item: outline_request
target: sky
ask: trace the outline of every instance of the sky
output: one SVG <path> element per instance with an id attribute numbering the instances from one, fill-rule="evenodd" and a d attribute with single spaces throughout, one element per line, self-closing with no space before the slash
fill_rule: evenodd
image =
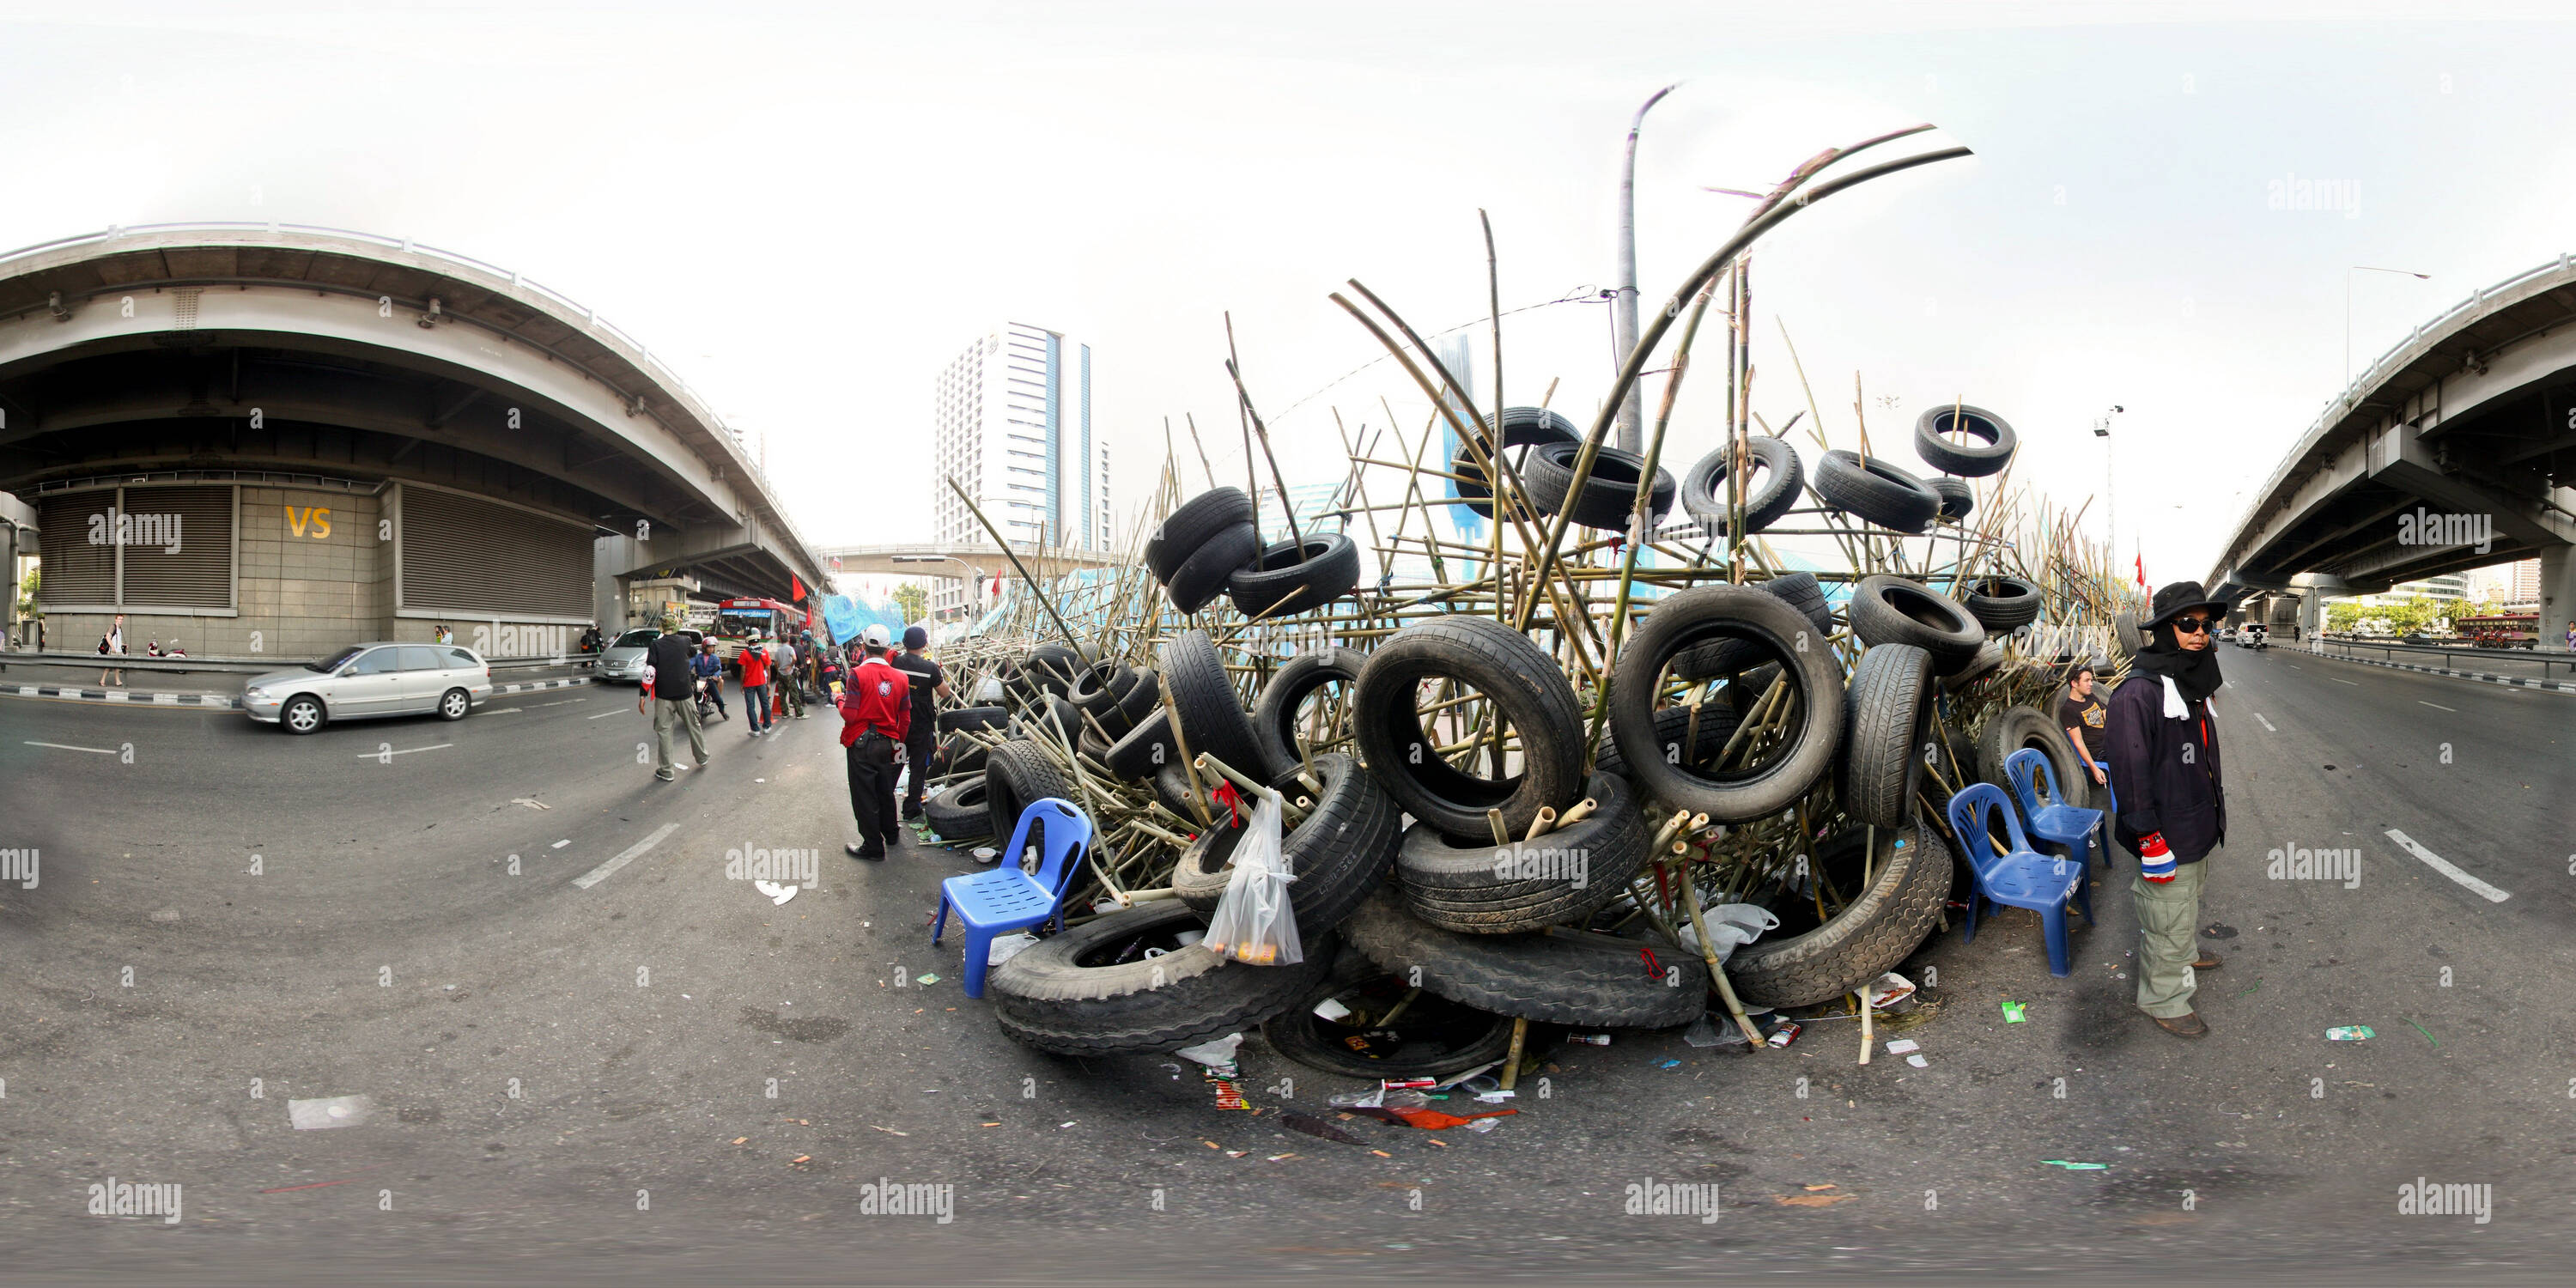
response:
<path id="1" fill-rule="evenodd" d="M 1227 315 L 1291 483 L 1339 477 L 1343 422 L 1419 429 L 1429 405 L 1328 296 L 1356 277 L 1427 333 L 1475 324 L 1480 402 L 1491 383 L 1482 210 L 1495 228 L 1506 398 L 1590 416 L 1614 372 L 1604 305 L 1575 298 L 1610 284 L 1620 142 L 1639 102 L 1678 81 L 1647 120 L 1638 162 L 1639 287 L 1650 309 L 1733 229 L 1750 203 L 1707 188 L 1766 188 L 1816 151 L 1921 122 L 1938 130 L 1879 150 L 1964 145 L 1977 155 L 1885 179 L 1800 212 L 1754 251 L 1754 409 L 1771 426 L 1810 406 L 1835 446 L 1853 446 L 1855 372 L 1877 450 L 1907 464 L 1914 417 L 1956 399 L 2002 414 L 2024 441 L 2014 476 L 2104 527 L 2105 447 L 2090 428 L 2110 407 L 2118 540 L 2158 582 L 2207 574 L 2242 507 L 2344 381 L 2347 339 L 2357 367 L 2472 291 L 2575 248 L 2562 212 L 2576 208 L 2572 29 L 2543 5 L 1849 4 L 1820 17 L 1731 5 L 999 3 L 902 5 L 0 3 L 0 154 L 11 158 L 0 249 L 121 224 L 268 218 L 405 236 L 525 273 L 637 336 L 734 423 L 766 436 L 767 467 L 804 534 L 821 545 L 905 540 L 930 526 L 933 380 L 965 345 L 1010 320 L 1061 330 L 1094 348 L 1094 428 L 1110 446 L 1121 517 L 1153 488 L 1169 423 L 1195 417 L 1220 480 L 1244 476 L 1225 361 Z M 1715 344 L 1678 398 L 1666 459 L 1677 473 L 1721 438 Z M 2303 181 L 2324 208 L 2281 209 Z M 1206 484 L 1184 437 L 1189 487 Z"/>

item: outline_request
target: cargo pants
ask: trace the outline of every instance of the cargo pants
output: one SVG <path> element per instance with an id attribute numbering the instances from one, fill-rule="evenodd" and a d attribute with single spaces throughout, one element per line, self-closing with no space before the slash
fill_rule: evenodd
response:
<path id="1" fill-rule="evenodd" d="M 2200 956 L 2197 938 L 2204 878 L 2210 859 L 2177 865 L 2174 879 L 2165 883 L 2150 883 L 2141 875 L 2133 877 L 2131 892 L 2141 934 L 2137 963 L 2137 1006 L 2153 1018 L 2175 1018 L 2193 1012 L 2192 999 L 2196 991 L 2196 974 L 2191 965 Z"/>
<path id="2" fill-rule="evenodd" d="M 702 766 L 708 762 L 708 753 L 704 740 L 701 722 L 693 698 L 673 699 L 658 699 L 654 700 L 653 724 L 655 732 L 657 777 L 668 778 L 675 776 L 671 750 L 671 737 L 675 723 L 685 728 L 687 739 L 697 763 Z"/>

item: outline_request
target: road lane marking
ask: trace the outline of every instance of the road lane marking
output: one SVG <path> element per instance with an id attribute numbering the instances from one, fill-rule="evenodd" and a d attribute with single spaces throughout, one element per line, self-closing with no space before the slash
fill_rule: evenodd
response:
<path id="1" fill-rule="evenodd" d="M 424 751 L 450 748 L 455 744 L 436 744 L 417 748 L 363 753 L 356 754 L 353 758 L 368 759 L 379 759 L 388 755 L 396 756 Z"/>
<path id="2" fill-rule="evenodd" d="M 599 883 L 636 858 L 647 852 L 677 829 L 678 823 L 667 823 L 644 839 L 580 877 L 571 882 L 575 887 L 586 889 Z"/>
<path id="3" fill-rule="evenodd" d="M 2419 700 L 2419 704 L 2450 712 L 2456 713 L 2456 709 L 2425 701 Z"/>
<path id="4" fill-rule="evenodd" d="M 585 718 L 593 720 L 610 716 L 621 714 L 619 710 L 612 710 L 610 711 L 601 713 Z"/>
<path id="5" fill-rule="evenodd" d="M 490 715 L 518 713 L 524 713 L 524 708 L 513 707 L 509 708 L 495 708 L 487 709 L 481 714 Z"/>
<path id="6" fill-rule="evenodd" d="M 535 704 L 539 708 L 563 705 L 580 704 L 588 699 L 568 699 Z"/>
<path id="7" fill-rule="evenodd" d="M 2510 894 L 2473 876 L 2428 850 L 2401 831 L 2390 829 L 2386 833 L 2396 844 L 2427 864 L 2490 902 L 2500 903 L 2510 898 Z"/>
<path id="8" fill-rule="evenodd" d="M 2277 728 L 2270 723 L 2261 713 L 2255 713 L 2257 720 L 2263 724 L 2267 731 L 2273 732 L 2277 732 Z"/>
<path id="9" fill-rule="evenodd" d="M 96 754 L 114 755 L 118 754 L 112 749 L 98 749 L 30 740 L 25 740 L 28 745 Z"/>
<path id="10" fill-rule="evenodd" d="M 2359 687 L 2357 682 L 2342 679 L 2339 677 L 2331 677 L 2335 682 L 2344 683 L 2355 687 Z"/>

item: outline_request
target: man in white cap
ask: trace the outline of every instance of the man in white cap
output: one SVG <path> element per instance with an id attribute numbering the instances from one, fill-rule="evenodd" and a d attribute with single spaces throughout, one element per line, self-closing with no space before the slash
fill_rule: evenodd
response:
<path id="1" fill-rule="evenodd" d="M 910 722 L 910 678 L 889 663 L 890 635 L 883 625 L 868 626 L 862 641 L 863 661 L 854 670 L 837 704 L 845 724 L 841 734 L 852 806 L 861 839 L 844 847 L 851 858 L 869 861 L 883 860 L 902 832 L 896 796 L 896 784 Z"/>

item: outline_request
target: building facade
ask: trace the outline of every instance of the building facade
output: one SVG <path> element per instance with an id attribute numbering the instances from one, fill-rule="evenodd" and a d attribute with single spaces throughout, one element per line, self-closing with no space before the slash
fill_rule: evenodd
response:
<path id="1" fill-rule="evenodd" d="M 1092 350 L 1062 333 L 1022 323 L 1009 323 L 970 344 L 938 376 L 934 406 L 934 451 L 939 474 L 934 539 L 941 544 L 988 544 L 992 537 L 944 481 L 955 478 L 1003 535 L 1013 543 L 1101 551 L 1111 544 L 1110 462 L 1107 447 L 1095 436 L 1091 412 Z M 966 582 L 942 579 L 933 585 L 931 606 L 937 616 L 955 615 L 978 601 Z"/>

